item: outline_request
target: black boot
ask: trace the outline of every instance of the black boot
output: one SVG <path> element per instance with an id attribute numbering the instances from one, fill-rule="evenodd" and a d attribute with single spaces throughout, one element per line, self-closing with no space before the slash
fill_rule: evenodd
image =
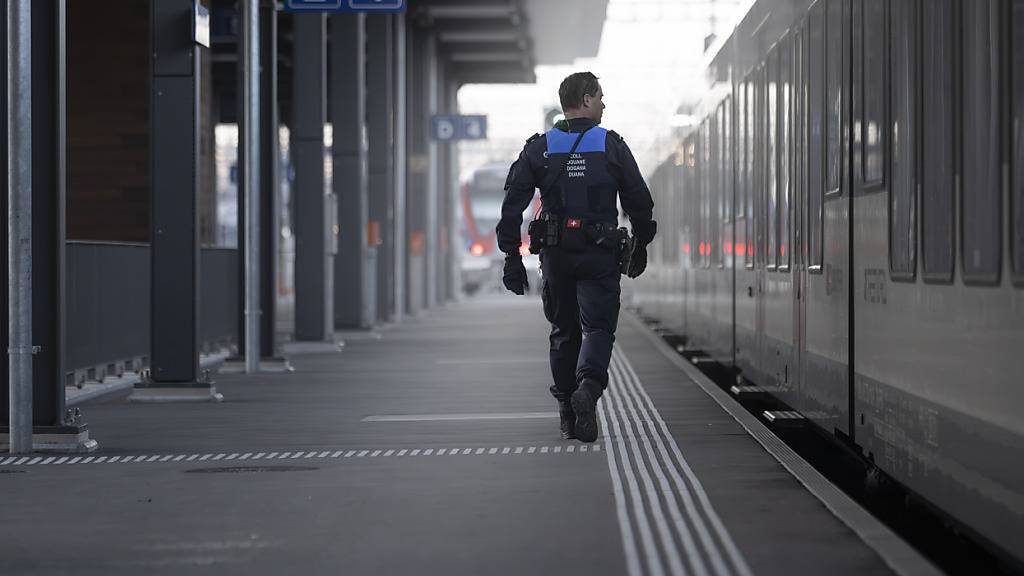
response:
<path id="1" fill-rule="evenodd" d="M 570 401 L 559 401 L 560 428 L 562 439 L 571 440 L 576 438 L 575 431 L 576 416 Z"/>
<path id="2" fill-rule="evenodd" d="M 595 441 L 598 433 L 597 426 L 596 404 L 600 394 L 600 387 L 591 382 L 584 381 L 574 393 L 571 398 L 571 404 L 576 416 L 575 428 L 576 438 L 583 442 L 589 443 Z"/>

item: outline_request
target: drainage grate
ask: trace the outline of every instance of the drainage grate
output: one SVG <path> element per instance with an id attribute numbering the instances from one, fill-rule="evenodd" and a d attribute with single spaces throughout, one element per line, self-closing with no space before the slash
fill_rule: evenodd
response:
<path id="1" fill-rule="evenodd" d="M 207 473 L 211 474 L 226 473 L 248 473 L 271 472 L 288 472 L 311 471 L 318 470 L 318 467 L 306 466 L 235 466 L 233 467 L 217 467 L 190 469 L 185 471 L 185 473 Z"/>

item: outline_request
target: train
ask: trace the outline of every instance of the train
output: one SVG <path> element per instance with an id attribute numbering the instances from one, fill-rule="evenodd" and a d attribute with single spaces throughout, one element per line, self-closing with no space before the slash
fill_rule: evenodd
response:
<path id="1" fill-rule="evenodd" d="M 738 25 L 707 54 L 707 92 L 695 111 L 696 123 L 649 176 L 661 232 L 650 247 L 650 267 L 633 286 L 632 305 L 749 383 L 763 389 L 935 509 L 1013 565 L 1024 566 L 1024 384 L 1016 360 L 1024 355 L 1024 0 L 756 0 Z"/>
<path id="2" fill-rule="evenodd" d="M 462 250 L 460 254 L 460 274 L 463 293 L 474 294 L 484 289 L 500 290 L 504 256 L 497 247 L 495 228 L 501 216 L 501 208 L 505 193 L 504 185 L 511 162 L 506 163 L 492 162 L 479 166 L 465 179 L 460 188 L 459 203 L 459 218 L 461 226 Z M 531 291 L 538 292 L 540 288 L 540 274 L 539 257 L 528 252 L 529 240 L 526 225 L 539 210 L 540 200 L 538 195 L 524 212 L 520 253 L 523 257 Z"/>

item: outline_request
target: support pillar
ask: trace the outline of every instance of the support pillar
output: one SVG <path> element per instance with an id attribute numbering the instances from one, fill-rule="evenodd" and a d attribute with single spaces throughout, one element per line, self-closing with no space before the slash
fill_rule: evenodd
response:
<path id="1" fill-rule="evenodd" d="M 441 162 L 442 154 L 440 149 L 442 145 L 428 135 L 427 149 L 428 153 L 427 179 L 427 217 L 425 234 L 426 240 L 425 252 L 426 284 L 426 308 L 438 306 L 440 249 L 439 236 L 442 211 L 440 193 Z M 433 33 L 428 30 L 425 49 L 422 55 L 424 59 L 423 65 L 426 72 L 426 113 L 424 117 L 427 122 L 438 113 L 441 66 L 436 55 L 436 43 Z"/>
<path id="2" fill-rule="evenodd" d="M 65 409 L 64 385 L 65 259 L 66 91 L 65 87 L 66 7 L 63 0 L 32 1 L 29 28 L 30 42 L 21 43 L 21 48 L 30 50 L 30 104 L 13 118 L 10 128 L 19 130 L 27 126 L 31 132 L 29 157 L 14 156 L 31 171 L 28 181 L 9 171 L 11 186 L 26 184 L 30 189 L 30 211 L 23 212 L 30 220 L 30 261 L 21 264 L 31 266 L 28 301 L 21 301 L 31 313 L 25 320 L 31 325 L 27 342 L 11 341 L 6 321 L 2 330 L 11 355 L 17 354 L 31 362 L 31 371 L 20 372 L 31 381 L 31 409 L 30 438 L 24 434 L 19 451 L 70 452 L 88 452 L 96 449 L 97 443 L 89 438 L 88 427 Z M 8 391 L 5 385 L 0 426 L 0 448 L 7 450 L 10 443 Z M 12 28 L 24 23 L 29 14 L 19 9 L 10 22 Z M 11 303 L 9 287 L 3 294 L 5 317 Z M 21 144 L 16 134 L 9 140 L 8 146 Z M 9 385 L 24 384 L 8 378 Z M 6 264 L 4 278 L 11 279 Z M 8 93 L 18 98 L 18 90 Z M 20 166 L 10 165 L 16 172 Z"/>
<path id="3" fill-rule="evenodd" d="M 400 321 L 405 314 L 406 292 L 406 279 L 408 266 L 406 233 L 407 227 L 407 149 L 407 79 L 408 75 L 407 60 L 407 27 L 405 15 L 395 15 L 395 100 L 394 104 L 395 114 L 394 170 L 395 175 L 394 196 L 394 252 L 395 320 Z"/>
<path id="4" fill-rule="evenodd" d="M 260 155 L 260 265 L 260 355 L 265 362 L 282 360 L 276 356 L 276 316 L 278 261 L 279 248 L 281 203 L 280 198 L 280 139 L 278 98 L 277 37 L 278 33 L 276 1 L 264 0 L 260 4 L 260 45 L 259 49 L 260 71 L 259 145 Z"/>
<path id="5" fill-rule="evenodd" d="M 368 210 L 368 185 L 366 105 L 366 51 L 365 14 L 335 14 L 330 17 L 329 26 L 331 56 L 330 61 L 330 115 L 333 126 L 333 149 L 334 191 L 338 198 L 339 245 L 335 261 L 334 324 L 336 328 L 367 328 L 373 324 L 377 316 L 374 303 L 376 272 L 376 246 L 370 254 L 367 244 Z M 372 273 L 374 281 L 369 281 Z"/>
<path id="6" fill-rule="evenodd" d="M 457 142 L 452 142 L 448 147 L 448 156 L 446 160 L 447 175 L 444 193 L 447 202 L 446 213 L 447 220 L 445 234 L 447 240 L 445 244 L 445 273 L 447 277 L 447 283 L 445 297 L 446 301 L 457 301 L 461 294 L 460 264 L 457 259 L 457 249 L 460 244 L 459 223 L 457 211 L 459 183 L 459 148 Z M 455 80 L 446 79 L 447 88 L 445 98 L 448 114 L 459 114 L 457 96 L 459 85 Z"/>
<path id="7" fill-rule="evenodd" d="M 408 153 L 406 233 L 407 262 L 406 303 L 408 314 L 415 315 L 426 305 L 426 240 L 428 197 L 430 121 L 427 94 L 427 76 L 425 56 L 429 37 L 426 31 L 418 27 L 412 29 L 410 35 L 408 76 L 409 80 L 408 121 Z"/>
<path id="8" fill-rule="evenodd" d="M 200 368 L 199 305 L 199 189 L 200 85 L 202 59 L 209 57 L 207 49 L 195 43 L 189 26 L 181 25 L 195 17 L 193 0 L 151 0 L 152 85 L 151 90 L 151 157 L 151 375 L 136 386 L 130 399 L 135 402 L 219 401 L 223 398 Z"/>
<path id="9" fill-rule="evenodd" d="M 371 243 L 377 246 L 377 275 L 376 280 L 377 320 L 381 322 L 393 320 L 395 290 L 393 272 L 394 262 L 393 230 L 394 224 L 394 189 L 393 86 L 392 29 L 393 19 L 390 15 L 372 14 L 366 16 L 367 52 L 367 93 L 374 96 L 367 99 L 367 118 L 369 141 L 368 172 L 369 194 L 369 235 Z"/>
<path id="10" fill-rule="evenodd" d="M 330 209 L 325 178 L 326 68 L 326 17 L 322 14 L 294 14 L 293 97 L 294 108 L 290 144 L 295 172 L 294 190 L 296 251 L 295 272 L 295 339 L 303 341 L 333 341 L 333 254 L 328 250 L 333 234 L 334 215 Z"/>

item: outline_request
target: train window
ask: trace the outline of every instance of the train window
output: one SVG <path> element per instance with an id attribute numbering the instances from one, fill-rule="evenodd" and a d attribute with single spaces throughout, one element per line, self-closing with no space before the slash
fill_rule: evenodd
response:
<path id="1" fill-rule="evenodd" d="M 755 74 L 752 73 L 745 83 L 746 102 L 745 157 L 745 165 L 744 192 L 745 200 L 746 228 L 745 267 L 751 270 L 754 266 L 755 256 L 755 243 L 754 192 L 756 185 L 755 169 L 756 131 L 756 107 L 757 103 Z"/>
<path id="2" fill-rule="evenodd" d="M 1001 159 L 999 146 L 1002 129 L 999 120 L 1000 103 L 999 92 L 999 38 L 1000 25 L 998 0 L 976 0 L 963 4 L 963 101 L 963 160 L 962 245 L 964 278 L 968 282 L 998 282 L 1001 262 L 1000 191 Z"/>
<path id="3" fill-rule="evenodd" d="M 791 232 L 790 227 L 790 200 L 792 192 L 791 164 L 792 160 L 792 114 L 793 68 L 794 63 L 792 38 L 786 38 L 781 45 L 779 51 L 780 62 L 779 81 L 777 90 L 778 104 L 777 128 L 778 134 L 778 210 L 779 214 L 778 243 L 778 266 L 780 270 L 788 269 L 790 261 Z"/>
<path id="4" fill-rule="evenodd" d="M 721 149 L 720 165 L 722 193 L 723 221 L 727 223 L 733 221 L 733 186 L 732 153 L 733 139 L 731 129 L 731 100 L 727 98 L 720 107 L 720 129 Z"/>
<path id="5" fill-rule="evenodd" d="M 916 40 L 914 3 L 906 1 L 892 3 L 892 97 L 893 114 L 891 130 L 892 146 L 892 182 L 890 190 L 889 225 L 890 272 L 894 278 L 913 280 L 916 272 L 916 210 L 915 193 L 917 181 L 916 172 L 916 140 L 917 120 L 915 114 L 916 88 L 914 80 L 916 76 Z"/>
<path id="6" fill-rule="evenodd" d="M 700 241 L 699 251 L 701 256 L 701 268 L 708 268 L 710 264 L 710 190 L 710 155 L 709 122 L 705 120 L 702 126 L 700 136 L 701 146 L 700 169 L 701 188 Z"/>
<path id="7" fill-rule="evenodd" d="M 819 2 L 812 7 L 808 21 L 808 132 L 808 146 L 807 225 L 808 235 L 807 242 L 808 266 L 811 271 L 820 272 L 823 264 L 823 196 L 825 188 L 824 178 L 825 112 L 825 39 L 823 2 Z"/>
<path id="8" fill-rule="evenodd" d="M 955 167 L 954 146 L 954 74 L 953 66 L 954 26 L 953 0 L 932 0 L 922 3 L 922 93 L 928 96 L 922 99 L 921 125 L 922 129 L 921 148 L 925 168 L 922 172 L 922 195 L 921 204 L 923 251 L 923 273 L 925 281 L 948 282 L 952 280 L 954 267 L 954 171 Z"/>
<path id="9" fill-rule="evenodd" d="M 766 74 L 766 110 L 765 155 L 765 171 L 767 222 L 767 267 L 771 270 L 777 269 L 778 263 L 778 124 L 779 98 L 779 52 L 775 50 L 768 55 Z"/>
<path id="10" fill-rule="evenodd" d="M 827 78 L 826 135 L 827 141 L 826 164 L 826 193 L 835 193 L 841 191 L 842 155 L 842 118 L 843 103 L 842 99 L 843 77 L 843 11 L 842 0 L 828 0 L 826 19 L 826 55 L 827 63 L 826 72 Z"/>
<path id="11" fill-rule="evenodd" d="M 1013 168 L 1012 181 L 1013 185 L 1012 202 L 1014 213 L 1013 268 L 1016 277 L 1024 281 L 1024 0 L 1016 0 L 1013 4 L 1012 25 L 1013 35 L 1012 41 L 1013 107 L 1013 132 L 1012 163 Z"/>
<path id="12" fill-rule="evenodd" d="M 870 184 L 883 182 L 885 168 L 886 110 L 888 67 L 886 33 L 886 0 L 864 0 L 864 112 L 862 140 L 864 164 L 864 182 Z"/>
<path id="13" fill-rule="evenodd" d="M 709 203 L 708 218 L 709 233 L 708 252 L 711 267 L 720 264 L 721 248 L 719 240 L 722 216 L 722 192 L 720 166 L 721 149 L 719 112 L 717 111 L 710 116 L 708 137 L 710 154 L 708 160 Z"/>
<path id="14" fill-rule="evenodd" d="M 734 165 L 735 171 L 735 184 L 736 188 L 735 201 L 735 215 L 737 219 L 745 219 L 745 202 L 746 198 L 745 191 L 745 172 L 746 162 L 745 158 L 746 148 L 746 93 L 745 82 L 740 82 L 734 91 L 735 97 L 735 111 L 733 120 L 735 161 Z"/>

